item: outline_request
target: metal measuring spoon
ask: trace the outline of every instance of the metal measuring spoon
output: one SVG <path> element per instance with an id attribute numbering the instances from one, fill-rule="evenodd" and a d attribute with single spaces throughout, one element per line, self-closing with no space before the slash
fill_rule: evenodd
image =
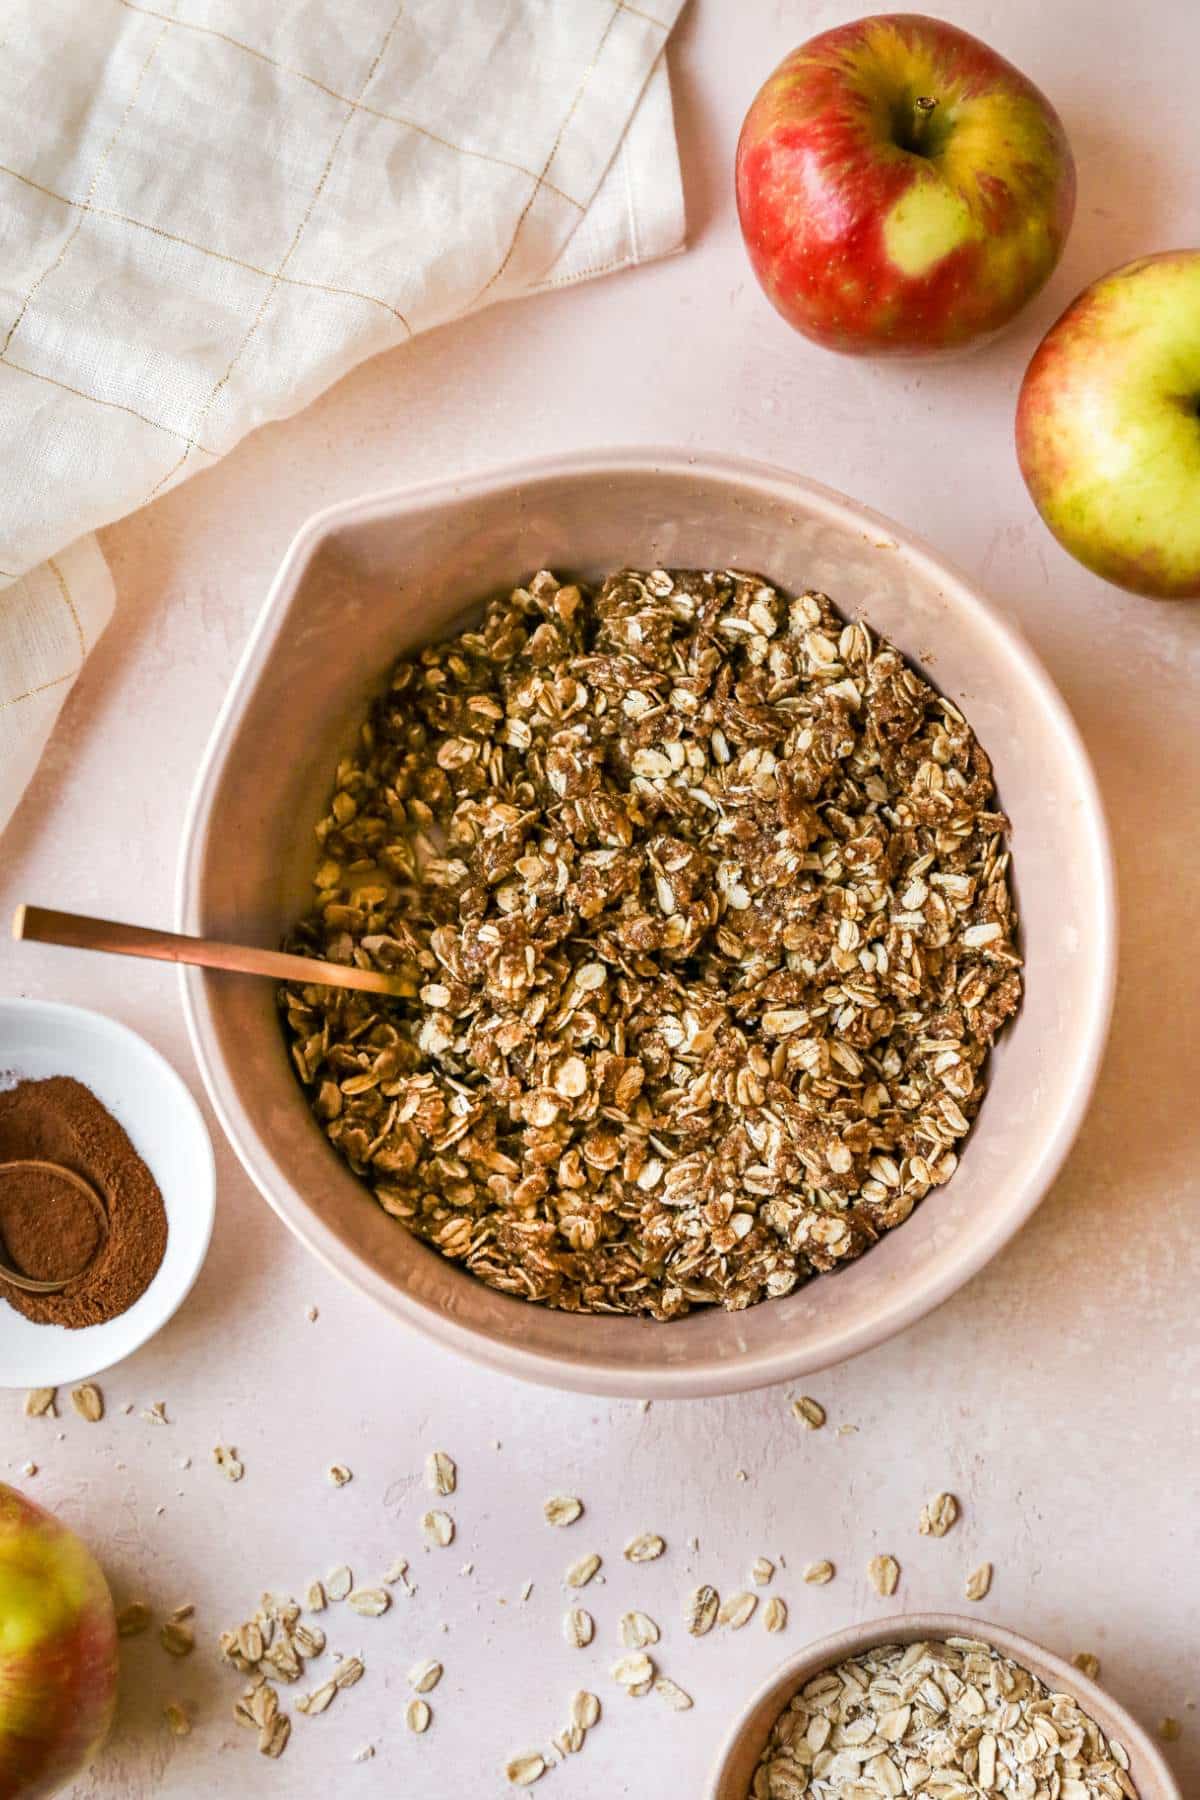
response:
<path id="1" fill-rule="evenodd" d="M 83 1264 L 66 1276 L 55 1280 L 39 1280 L 28 1276 L 13 1266 L 2 1232 L 0 1232 L 0 1281 L 34 1294 L 52 1294 L 60 1292 L 93 1264 L 103 1247 L 108 1232 L 108 1216 L 103 1200 L 87 1179 L 63 1165 L 50 1161 L 34 1159 L 19 1159 L 0 1163 L 0 1195 L 6 1182 L 16 1181 L 31 1171 L 48 1172 L 72 1187 L 86 1198 L 99 1226 L 99 1235 L 95 1248 Z"/>

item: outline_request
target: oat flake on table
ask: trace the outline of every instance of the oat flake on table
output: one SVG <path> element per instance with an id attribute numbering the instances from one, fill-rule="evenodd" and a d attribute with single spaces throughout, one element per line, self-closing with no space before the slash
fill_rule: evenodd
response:
<path id="1" fill-rule="evenodd" d="M 952 1493 L 940 1492 L 929 1500 L 921 1510 L 918 1524 L 919 1534 L 940 1538 L 945 1536 L 958 1520 L 960 1512 L 959 1503 Z"/>
<path id="2" fill-rule="evenodd" d="M 282 995 L 294 1062 L 327 1135 L 387 1212 L 494 1288 L 557 1307 L 676 1318 L 700 1304 L 745 1308 L 858 1256 L 955 1171 L 959 1148 L 984 1097 L 984 1058 L 1021 994 L 1005 835 L 987 758 L 962 716 L 863 623 L 847 623 L 823 594 L 788 597 L 754 574 L 623 571 L 586 591 L 544 573 L 487 607 L 480 628 L 398 663 L 353 753 L 338 766 L 309 916 L 292 933 L 291 948 L 389 972 L 395 999 L 293 984 Z"/>
<path id="3" fill-rule="evenodd" d="M 685 1623 L 689 1634 L 696 1637 L 706 1635 L 717 1621 L 721 1605 L 719 1593 L 711 1585 L 702 1584 L 688 1595 L 685 1607 Z"/>

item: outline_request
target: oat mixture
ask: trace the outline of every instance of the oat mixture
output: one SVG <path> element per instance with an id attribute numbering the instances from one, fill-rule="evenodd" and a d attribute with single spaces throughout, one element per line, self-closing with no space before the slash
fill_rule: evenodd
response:
<path id="1" fill-rule="evenodd" d="M 986 1051 L 1021 997 L 1004 819 L 996 804 L 989 761 L 963 717 L 863 623 L 848 624 L 821 593 L 788 597 L 752 573 L 620 571 L 593 591 L 545 573 L 488 606 L 480 628 L 401 660 L 337 776 L 309 913 L 288 947 L 393 973 L 396 999 L 293 984 L 281 996 L 295 1064 L 328 1137 L 391 1215 L 494 1288 L 566 1310 L 677 1317 L 704 1303 L 742 1309 L 857 1257 L 949 1176 L 983 1096 Z"/>
<path id="2" fill-rule="evenodd" d="M 1036 1676 L 983 1642 L 956 1638 L 875 1648 L 818 1675 L 797 1694 L 777 1720 L 750 1787 L 750 1800 L 877 1800 L 877 1796 L 927 1795 L 938 1800 L 970 1800 L 980 1794 L 1023 1800 L 1138 1800 L 1123 1746 L 1105 1739 L 1099 1727 L 1068 1694 L 1050 1692 Z"/>

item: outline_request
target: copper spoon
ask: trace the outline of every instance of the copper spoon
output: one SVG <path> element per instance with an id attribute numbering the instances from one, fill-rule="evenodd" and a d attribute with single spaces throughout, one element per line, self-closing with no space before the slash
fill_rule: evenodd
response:
<path id="1" fill-rule="evenodd" d="M 0 1280 L 32 1294 L 52 1294 L 60 1292 L 92 1265 L 103 1247 L 108 1232 L 108 1217 L 104 1202 L 88 1180 L 75 1171 L 55 1162 L 37 1159 L 18 1159 L 0 1162 L 0 1186 L 8 1179 L 32 1171 L 46 1171 L 74 1188 L 86 1198 L 101 1230 L 95 1248 L 83 1264 L 66 1276 L 55 1280 L 42 1280 L 29 1277 L 12 1264 L 2 1232 L 0 1232 Z"/>
<path id="2" fill-rule="evenodd" d="M 400 992 L 398 978 L 383 972 L 278 951 L 167 932 L 30 905 L 19 905 L 13 915 L 12 936 L 18 940 L 41 942 L 268 977 L 275 981 L 347 988 L 394 996 Z"/>

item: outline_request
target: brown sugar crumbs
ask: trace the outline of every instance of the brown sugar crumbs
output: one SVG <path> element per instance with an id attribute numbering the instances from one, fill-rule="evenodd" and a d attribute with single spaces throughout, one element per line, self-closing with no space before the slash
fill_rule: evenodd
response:
<path id="1" fill-rule="evenodd" d="M 955 1171 L 958 1147 L 983 1101 L 986 1052 L 1022 993 L 1005 833 L 988 759 L 962 715 L 863 622 L 847 623 L 822 593 L 789 597 L 749 572 L 620 571 L 594 589 L 542 574 L 487 606 L 480 627 L 400 661 L 338 773 L 329 815 L 320 823 L 315 903 L 289 947 L 394 974 L 397 999 L 293 984 L 281 996 L 295 1064 L 327 1136 L 389 1214 L 494 1288 L 566 1310 L 678 1317 L 700 1304 L 742 1309 L 857 1257 Z"/>

